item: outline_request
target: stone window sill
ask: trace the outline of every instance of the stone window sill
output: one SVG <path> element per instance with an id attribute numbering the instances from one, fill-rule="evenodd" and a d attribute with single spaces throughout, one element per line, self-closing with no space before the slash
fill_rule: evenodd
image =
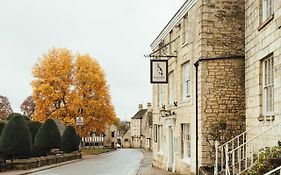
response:
<path id="1" fill-rule="evenodd" d="M 261 115 L 258 117 L 258 121 L 262 122 L 263 121 L 274 121 L 275 120 L 275 116 L 272 114 L 263 114 L 265 115 Z"/>
<path id="2" fill-rule="evenodd" d="M 261 23 L 259 27 L 258 26 L 258 31 L 262 30 L 262 29 L 270 23 L 274 18 L 274 14 L 272 14 L 268 19 Z"/>

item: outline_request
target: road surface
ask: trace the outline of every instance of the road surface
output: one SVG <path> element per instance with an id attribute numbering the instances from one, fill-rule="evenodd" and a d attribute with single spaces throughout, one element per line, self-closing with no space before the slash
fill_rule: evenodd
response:
<path id="1" fill-rule="evenodd" d="M 73 163 L 42 171 L 31 174 L 33 175 L 136 175 L 139 168 L 141 159 L 143 158 L 143 154 L 141 150 L 131 149 L 122 149 L 107 154 L 99 155 L 95 156 L 92 158 Z"/>

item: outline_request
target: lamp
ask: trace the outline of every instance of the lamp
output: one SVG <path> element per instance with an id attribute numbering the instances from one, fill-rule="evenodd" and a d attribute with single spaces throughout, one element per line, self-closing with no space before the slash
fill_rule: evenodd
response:
<path id="1" fill-rule="evenodd" d="M 166 117 L 174 115 L 176 115 L 176 113 L 174 111 L 168 110 L 161 108 L 163 109 L 160 109 L 161 118 L 162 117 Z"/>

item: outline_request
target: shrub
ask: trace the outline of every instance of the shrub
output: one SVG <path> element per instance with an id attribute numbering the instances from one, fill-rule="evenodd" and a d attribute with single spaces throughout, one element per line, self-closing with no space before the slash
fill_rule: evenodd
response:
<path id="1" fill-rule="evenodd" d="M 10 113 L 6 119 L 7 121 L 11 119 L 13 115 L 17 114 L 21 115 L 22 114 L 16 113 L 11 113 L 11 115 Z M 22 115 L 22 118 L 23 117 L 25 121 L 30 121 L 30 118 L 25 115 Z"/>
<path id="2" fill-rule="evenodd" d="M 47 119 L 42 125 L 39 130 L 35 138 L 34 143 L 34 148 L 42 155 L 47 155 L 50 151 L 50 150 L 54 148 L 59 149 L 61 148 L 61 136 L 58 128 L 54 120 L 50 119 Z"/>
<path id="3" fill-rule="evenodd" d="M 65 153 L 69 153 L 75 151 L 77 151 L 79 148 L 79 138 L 77 136 L 76 131 L 74 127 L 70 125 L 68 125 L 65 129 L 62 136 L 62 146 L 63 150 Z"/>
<path id="4" fill-rule="evenodd" d="M 36 136 L 36 135 L 42 124 L 40 122 L 34 121 L 31 121 L 27 122 L 32 138 L 32 142 L 33 144 Z"/>
<path id="5" fill-rule="evenodd" d="M 247 174 L 250 175 L 260 174 L 264 174 L 280 166 L 281 162 L 281 147 L 279 146 L 273 146 L 275 147 L 270 147 L 272 148 L 267 147 L 263 149 L 259 152 L 259 160 L 258 158 L 255 162 L 255 165 L 250 169 L 248 170 Z"/>
<path id="6" fill-rule="evenodd" d="M 32 148 L 32 140 L 30 132 L 28 127 L 25 121 L 23 116 L 20 114 L 14 114 L 10 119 L 5 125 L 2 132 L 0 142 L 0 152 L 9 158 L 13 158 L 18 157 L 18 158 L 27 157 L 29 154 Z"/>
<path id="7" fill-rule="evenodd" d="M 6 123 L 7 122 L 1 121 L 0 122 L 0 137 L 2 132 L 2 131 Z"/>

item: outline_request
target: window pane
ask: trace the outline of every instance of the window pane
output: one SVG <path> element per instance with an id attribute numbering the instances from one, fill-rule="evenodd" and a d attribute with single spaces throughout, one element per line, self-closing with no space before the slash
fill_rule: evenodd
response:
<path id="1" fill-rule="evenodd" d="M 273 56 L 271 56 L 269 57 L 263 61 L 263 78 L 264 76 L 263 85 L 263 97 L 264 103 L 263 101 L 264 109 L 264 113 L 272 113 L 274 110 L 274 67 Z"/>
<path id="2" fill-rule="evenodd" d="M 190 77 L 189 62 L 188 62 L 184 64 L 183 63 L 182 70 L 182 80 L 183 78 L 182 83 L 182 98 L 183 100 L 187 99 L 190 95 Z"/>
<path id="3" fill-rule="evenodd" d="M 183 143 L 182 147 L 183 151 L 182 150 L 183 154 L 183 158 L 186 159 L 190 158 L 190 152 L 191 148 L 189 147 L 191 147 L 190 140 L 190 131 L 189 124 L 182 124 L 182 143 Z"/>

